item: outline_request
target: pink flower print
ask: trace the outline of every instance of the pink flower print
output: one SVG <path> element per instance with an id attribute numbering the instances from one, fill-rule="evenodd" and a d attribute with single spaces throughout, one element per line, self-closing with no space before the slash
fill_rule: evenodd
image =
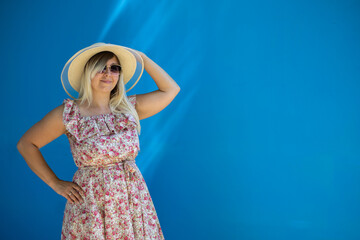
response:
<path id="1" fill-rule="evenodd" d="M 83 159 L 87 160 L 91 160 L 92 159 L 89 155 L 84 152 L 83 155 L 84 153 L 83 158 Z"/>

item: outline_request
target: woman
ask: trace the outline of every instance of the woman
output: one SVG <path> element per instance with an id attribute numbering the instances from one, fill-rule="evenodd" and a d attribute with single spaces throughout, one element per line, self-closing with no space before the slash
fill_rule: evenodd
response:
<path id="1" fill-rule="evenodd" d="M 79 51 L 66 63 L 62 75 L 62 82 L 65 90 L 73 99 L 66 98 L 62 104 L 52 110 L 26 132 L 18 142 L 17 147 L 31 169 L 36 174 L 57 193 L 67 199 L 65 208 L 62 228 L 61 239 L 164 239 L 163 235 L 153 202 L 144 179 L 134 161 L 140 149 L 138 135 L 140 131 L 139 120 L 147 118 L 161 111 L 173 100 L 181 89 L 169 75 L 143 53 L 132 49 L 113 44 L 97 43 Z M 72 182 L 59 179 L 46 163 L 39 149 L 57 138 L 65 133 L 69 140 L 72 153 L 75 163 L 78 168 L 73 177 Z M 135 77 L 135 85 L 141 76 L 143 71 L 136 73 L 138 60 L 155 82 L 159 89 L 149 93 L 126 96 L 125 84 L 131 82 Z M 80 94 L 76 100 L 70 93 L 71 88 Z"/>

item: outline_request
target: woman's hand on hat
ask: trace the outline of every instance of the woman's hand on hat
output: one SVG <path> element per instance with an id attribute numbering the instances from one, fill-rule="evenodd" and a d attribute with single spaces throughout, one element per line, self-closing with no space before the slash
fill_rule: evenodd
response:
<path id="1" fill-rule="evenodd" d="M 85 196 L 85 193 L 81 187 L 77 184 L 73 182 L 58 180 L 54 185 L 53 187 L 52 187 L 55 192 L 64 197 L 69 201 L 72 203 L 84 203 L 83 196 Z"/>

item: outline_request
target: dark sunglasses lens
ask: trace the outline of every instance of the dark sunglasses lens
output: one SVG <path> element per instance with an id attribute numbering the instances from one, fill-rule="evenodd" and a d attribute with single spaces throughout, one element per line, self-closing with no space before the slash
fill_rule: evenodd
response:
<path id="1" fill-rule="evenodd" d="M 118 65 L 112 65 L 111 68 L 111 72 L 115 73 L 119 73 L 121 69 L 122 68 Z"/>

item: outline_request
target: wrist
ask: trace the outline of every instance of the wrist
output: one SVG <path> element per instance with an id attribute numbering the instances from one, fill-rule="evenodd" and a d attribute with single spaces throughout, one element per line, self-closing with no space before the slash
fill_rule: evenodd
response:
<path id="1" fill-rule="evenodd" d="M 54 188 L 59 181 L 61 179 L 56 178 L 56 179 L 50 181 L 48 185 L 52 188 Z"/>

